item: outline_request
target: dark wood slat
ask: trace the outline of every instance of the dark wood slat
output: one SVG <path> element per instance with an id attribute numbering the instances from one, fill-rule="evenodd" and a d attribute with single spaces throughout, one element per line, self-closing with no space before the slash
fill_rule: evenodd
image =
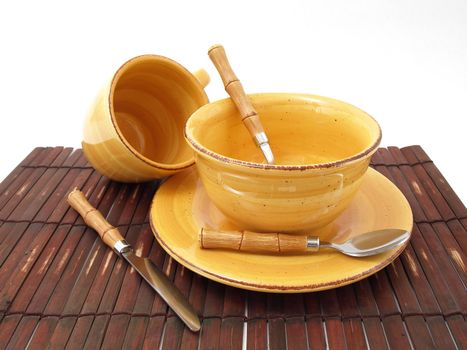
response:
<path id="1" fill-rule="evenodd" d="M 312 317 L 307 319 L 306 323 L 307 331 L 308 342 L 309 348 L 313 350 L 316 349 L 326 349 L 326 337 L 324 331 L 323 323 L 321 317 Z"/>
<path id="2" fill-rule="evenodd" d="M 9 216 L 11 213 L 34 186 L 38 179 L 45 173 L 46 169 L 44 168 L 33 168 L 27 169 L 17 178 L 17 183 L 12 184 L 8 190 L 2 194 L 2 203 L 0 203 L 1 210 L 0 211 L 0 220 L 8 220 Z"/>
<path id="3" fill-rule="evenodd" d="M 298 349 L 296 350 L 304 349 L 304 350 L 308 349 L 307 333 L 307 329 L 304 317 L 291 317 L 286 319 L 286 327 L 287 343 L 287 347 L 291 349 Z"/>
<path id="4" fill-rule="evenodd" d="M 464 219 L 459 221 L 457 220 L 453 220 L 447 223 L 448 229 L 449 227 L 450 232 L 457 242 L 461 248 L 463 252 L 467 252 L 467 219 Z"/>
<path id="5" fill-rule="evenodd" d="M 134 316 L 130 318 L 130 322 L 126 331 L 125 337 L 122 348 L 125 349 L 140 349 L 143 347 L 147 326 L 149 322 L 149 317 L 143 316 Z"/>
<path id="6" fill-rule="evenodd" d="M 345 337 L 345 341 L 348 349 L 363 349 L 367 346 L 366 343 L 364 331 L 361 319 L 359 318 L 349 318 L 342 321 L 344 330 Z"/>
<path id="7" fill-rule="evenodd" d="M 189 301 L 196 311 L 198 315 L 203 315 L 206 295 L 207 283 L 207 279 L 197 274 L 193 274 L 193 278 L 191 287 L 190 292 Z"/>
<path id="8" fill-rule="evenodd" d="M 431 160 L 424 150 L 419 146 L 409 146 L 401 149 L 401 151 L 409 157 L 411 156 L 416 157 L 419 162 L 424 164 L 423 166 L 428 174 L 431 178 L 458 218 L 463 218 L 467 216 L 467 211 L 465 206 L 449 184 L 439 170 Z"/>
<path id="9" fill-rule="evenodd" d="M 325 318 L 325 324 L 326 330 L 327 342 L 329 349 L 345 349 L 347 348 L 345 340 L 345 336 L 342 323 L 340 318 Z"/>
<path id="10" fill-rule="evenodd" d="M 84 227 L 74 227 L 68 226 L 68 231 L 64 240 L 50 266 L 45 273 L 33 295 L 28 299 L 29 292 L 25 291 L 25 295 L 20 294 L 12 305 L 12 310 L 23 310 L 26 308 L 27 313 L 35 314 L 39 314 L 43 312 L 52 293 L 59 282 L 63 272 L 71 258 L 76 247 L 82 236 L 84 231 Z M 60 226 L 64 228 L 67 226 Z"/>
<path id="11" fill-rule="evenodd" d="M 10 339 L 8 344 L 6 348 L 7 350 L 14 349 L 24 349 L 28 343 L 29 340 L 39 320 L 39 316 L 23 316 L 15 330 L 15 331 Z"/>
<path id="12" fill-rule="evenodd" d="M 438 189 L 448 203 L 450 207 L 455 214 L 457 218 L 461 219 L 467 217 L 467 210 L 465 206 L 462 201 L 454 191 L 447 181 L 438 169 L 433 163 L 424 163 L 423 166 L 426 171 L 431 178 Z"/>
<path id="13" fill-rule="evenodd" d="M 46 316 L 48 317 L 41 318 L 34 331 L 28 343 L 28 349 L 38 349 L 42 348 L 49 343 L 49 340 L 53 333 L 56 326 L 58 322 L 59 318 L 55 316 Z"/>
<path id="14" fill-rule="evenodd" d="M 242 349 L 242 344 L 244 323 L 244 319 L 241 317 L 228 317 L 222 319 L 220 337 L 220 342 L 221 348 L 225 349 L 238 350 Z"/>
<path id="15" fill-rule="evenodd" d="M 449 327 L 451 333 L 459 349 L 465 348 L 467 344 L 467 326 L 466 321 L 464 317 L 460 315 L 452 315 L 454 316 L 446 317 L 446 321 Z"/>
<path id="16" fill-rule="evenodd" d="M 461 310 L 467 310 L 467 300 L 465 292 L 465 287 L 463 282 L 459 275 L 457 270 L 453 264 L 456 259 L 461 258 L 456 262 L 461 266 L 465 266 L 466 261 L 465 256 L 462 251 L 456 249 L 456 247 L 450 246 L 446 246 L 439 238 L 432 225 L 428 224 L 419 224 L 418 226 L 428 247 L 430 247 L 430 252 L 436 260 L 436 264 L 442 272 L 442 276 L 448 286 L 452 296 L 454 297 L 457 304 Z"/>
<path id="17" fill-rule="evenodd" d="M 199 342 L 200 332 L 194 332 L 190 331 L 186 326 L 183 331 L 180 347 L 180 349 L 198 349 L 199 347 Z"/>
<path id="18" fill-rule="evenodd" d="M 454 231 L 459 230 L 464 232 L 457 232 L 456 235 L 463 236 L 467 239 L 467 234 L 466 230 L 465 230 L 456 219 L 449 227 L 445 222 L 434 223 L 432 226 L 436 232 L 437 236 L 449 257 L 450 257 L 450 261 L 456 270 L 460 279 L 464 285 L 467 285 L 467 273 L 466 269 L 467 261 L 467 257 L 465 251 L 459 244 L 454 235 Z"/>
<path id="19" fill-rule="evenodd" d="M 427 314 L 432 314 L 441 313 L 441 309 L 423 270 L 412 246 L 412 244 L 409 244 L 399 257 L 400 261 L 402 262 L 411 284 L 417 297 L 418 302 L 423 312 Z"/>
<path id="20" fill-rule="evenodd" d="M 267 318 L 271 319 L 272 318 L 279 318 L 277 317 L 283 318 L 285 317 L 284 298 L 285 298 L 283 294 L 266 293 L 265 295 L 267 302 Z"/>
<path id="21" fill-rule="evenodd" d="M 41 176 L 34 185 L 8 216 L 8 220 L 19 221 L 32 221 L 34 217 L 46 201 L 69 170 L 68 168 L 47 168 L 45 172 Z M 59 165 L 65 160 L 69 153 L 69 149 L 64 149 L 53 162 Z"/>
<path id="22" fill-rule="evenodd" d="M 19 253 L 13 253 L 17 260 L 19 258 L 20 254 L 25 251 L 30 239 L 30 232 L 32 228 L 29 227 L 29 223 L 24 222 L 22 223 L 16 223 L 6 222 L 1 225 L 0 231 L 2 234 L 2 242 L 0 246 L 0 284 L 2 280 L 2 271 L 7 272 L 7 270 L 4 266 L 5 261 L 10 254 L 13 250 L 19 252 Z M 24 239 L 24 235 L 29 236 L 29 239 Z M 36 224 L 34 228 L 40 227 L 40 224 Z M 16 264 L 12 264 L 13 267 Z M 12 260 L 10 257 L 10 261 Z"/>
<path id="23" fill-rule="evenodd" d="M 342 287 L 336 289 L 337 296 L 342 317 L 345 318 L 353 318 L 360 317 L 361 315 L 358 305 L 357 300 L 355 293 L 354 286 L 351 284 L 346 286 Z"/>
<path id="24" fill-rule="evenodd" d="M 86 229 L 83 227 L 78 227 L 74 226 L 71 231 L 78 230 L 77 234 L 81 234 L 81 236 L 78 244 L 74 250 L 63 271 L 49 298 L 45 300 L 41 299 L 36 299 L 35 303 L 31 303 L 30 307 L 39 308 L 37 309 L 43 308 L 45 314 L 54 315 L 58 315 L 62 314 L 63 309 L 67 301 L 86 257 L 91 246 L 95 239 L 90 229 Z"/>
<path id="25" fill-rule="evenodd" d="M 368 342 L 368 347 L 371 349 L 382 349 L 380 350 L 388 349 L 388 345 L 386 339 L 380 318 L 378 317 L 365 317 L 363 319 L 364 329 L 365 327 L 366 338 Z"/>
<path id="26" fill-rule="evenodd" d="M 38 212 L 33 219 L 35 221 L 39 221 L 59 223 L 68 208 L 66 196 L 72 189 L 76 187 L 80 188 L 86 181 L 89 178 L 93 171 L 90 169 L 81 170 L 77 169 L 70 169 L 66 174 Z"/>
<path id="27" fill-rule="evenodd" d="M 25 168 L 21 170 L 22 171 L 3 185 L 2 181 L 2 187 L 7 185 L 0 193 L 0 219 L 4 220 L 21 199 L 45 171 L 45 169 Z M 49 154 L 48 150 L 44 149 L 41 149 L 39 154 L 33 159 L 37 162 L 47 158 Z M 8 204 L 10 208 L 5 209 L 6 204 Z M 16 168 L 20 170 L 20 167 Z"/>
<path id="28" fill-rule="evenodd" d="M 143 348 L 146 349 L 159 349 L 164 328 L 166 319 L 165 320 L 165 316 L 155 316 L 150 318 L 145 335 L 144 339 Z"/>
<path id="29" fill-rule="evenodd" d="M 417 199 L 413 193 L 402 172 L 400 168 L 393 166 L 387 168 L 391 174 L 391 179 L 401 191 L 403 193 L 410 205 L 413 213 L 414 220 L 417 222 L 427 221 L 428 220 L 420 204 Z"/>
<path id="30" fill-rule="evenodd" d="M 303 317 L 305 314 L 305 304 L 304 300 L 303 295 L 302 293 L 294 293 L 292 294 L 285 294 L 283 295 L 284 301 L 284 310 L 286 311 L 287 317 L 295 317 L 293 316 Z"/>
<path id="31" fill-rule="evenodd" d="M 3 318 L 0 322 L 0 349 L 6 349 L 7 345 L 17 326 L 21 320 L 22 316 L 22 315 L 18 314 L 14 314 L 12 315 L 8 315 Z"/>
<path id="32" fill-rule="evenodd" d="M 159 185 L 159 181 L 148 182 L 148 183 L 144 184 L 143 192 L 141 202 L 138 206 L 134 214 L 132 221 L 134 224 L 149 223 L 148 217 L 150 212 L 149 208 L 155 193 Z"/>
<path id="33" fill-rule="evenodd" d="M 83 349 L 86 339 L 94 321 L 94 315 L 90 315 L 81 317 L 77 318 L 74 317 L 70 318 L 76 322 L 71 323 L 71 320 L 70 321 L 72 328 L 66 330 L 65 334 L 68 334 L 68 340 L 66 344 L 66 349 Z"/>
<path id="34" fill-rule="evenodd" d="M 21 259 L 14 259 L 17 264 L 13 266 L 10 266 L 8 259 L 4 266 L 8 267 L 4 270 L 9 272 L 8 279 L 2 278 L 3 282 L 1 283 L 3 287 L 0 293 L 0 310 L 6 310 L 12 302 L 17 293 L 37 259 L 39 258 L 43 248 L 56 229 L 56 225 L 52 224 L 48 224 L 41 227 L 33 237 L 26 251 L 22 252 L 21 257 Z"/>
<path id="35" fill-rule="evenodd" d="M 286 333 L 285 328 L 285 323 L 283 318 L 277 318 L 268 320 L 269 336 L 269 349 L 274 350 L 285 349 L 287 345 Z"/>
<path id="36" fill-rule="evenodd" d="M 416 349 L 437 349 L 434 343 L 429 330 L 423 316 L 416 315 L 418 316 L 409 316 L 405 317 L 404 321 L 406 325 L 411 341 L 413 345 Z"/>
<path id="37" fill-rule="evenodd" d="M 382 270 L 369 278 L 372 288 L 374 297 L 377 304 L 380 315 L 383 316 L 398 314 L 400 313 L 400 309 L 386 273 L 384 270 Z"/>
<path id="38" fill-rule="evenodd" d="M 267 347 L 267 330 L 268 324 L 265 319 L 252 319 L 247 322 L 247 350 L 266 349 Z"/>
<path id="39" fill-rule="evenodd" d="M 246 317 L 245 313 L 246 299 L 247 295 L 246 291 L 236 288 L 228 286 L 225 286 L 223 311 L 222 318 L 233 317 Z"/>
<path id="40" fill-rule="evenodd" d="M 429 221 L 448 220 L 454 218 L 454 214 L 447 204 L 443 197 L 436 187 L 433 182 L 424 170 L 421 164 L 416 164 L 412 166 L 408 165 L 401 165 L 400 167 L 409 184 L 422 207 Z M 392 153 L 405 161 L 405 155 L 397 148 L 391 147 Z"/>
<path id="41" fill-rule="evenodd" d="M 162 347 L 165 349 L 179 349 L 181 341 L 183 332 L 185 327 L 181 320 L 176 317 L 171 317 L 166 320 L 165 324 L 165 328 L 164 332 L 162 336 Z M 201 332 L 205 331 L 204 324 Z"/>
<path id="42" fill-rule="evenodd" d="M 436 347 L 438 349 L 456 349 L 456 346 L 454 340 L 451 335 L 446 324 L 445 319 L 441 316 L 426 316 L 425 319 L 428 326 Z"/>
<path id="43" fill-rule="evenodd" d="M 428 221 L 437 221 L 442 219 L 436 207 L 433 203 L 428 193 L 427 193 L 420 180 L 415 173 L 413 168 L 408 165 L 399 165 L 397 169 L 400 169 L 405 179 L 409 189 L 414 195 L 418 204 L 419 204 L 423 211 Z M 401 153 L 395 152 L 395 149 L 393 147 L 393 152 L 387 152 L 387 156 L 394 162 L 397 163 L 393 156 L 393 153 L 397 153 L 401 158 L 406 158 Z M 400 184 L 399 180 L 397 184 Z"/>
<path id="44" fill-rule="evenodd" d="M 125 339 L 126 331 L 129 325 L 131 319 L 130 315 L 124 314 L 118 314 L 116 315 L 112 315 L 108 324 L 101 347 L 104 349 L 120 349 Z"/>
<path id="45" fill-rule="evenodd" d="M 224 345 L 220 343 L 221 332 L 221 328 L 222 320 L 216 317 L 214 318 L 205 318 L 203 321 L 202 328 L 200 332 L 199 345 L 201 349 L 217 349 Z"/>
<path id="46" fill-rule="evenodd" d="M 372 290 L 369 279 L 364 279 L 352 285 L 355 291 L 356 299 L 360 312 L 363 317 L 379 316 L 379 312 Z"/>
<path id="47" fill-rule="evenodd" d="M 87 335 L 84 345 L 85 349 L 97 349 L 101 347 L 104 336 L 105 336 L 110 317 L 109 315 L 98 315 L 95 316 L 91 327 Z"/>
<path id="48" fill-rule="evenodd" d="M 67 343 L 73 330 L 76 323 L 77 319 L 76 317 L 64 317 L 59 319 L 57 324 L 50 338 L 48 345 L 51 349 L 65 349 Z M 93 317 L 91 316 L 84 316 L 87 317 Z"/>
<path id="49" fill-rule="evenodd" d="M 247 313 L 249 319 L 260 318 L 267 318 L 267 304 L 266 299 L 264 294 L 259 292 L 253 292 L 249 291 L 247 295 L 247 306 L 248 308 Z"/>
<path id="50" fill-rule="evenodd" d="M 31 162 L 37 157 L 41 157 L 40 156 L 43 152 L 44 148 L 42 147 L 37 147 L 30 152 L 23 161 L 20 162 L 16 168 L 11 171 L 0 183 L 0 194 L 4 194 L 3 193 L 17 178 L 24 170 L 24 166 L 28 165 Z M 1 199 L 0 202 L 1 204 Z"/>
<path id="51" fill-rule="evenodd" d="M 411 153 L 417 158 L 413 159 L 413 164 L 415 164 L 419 162 L 422 163 L 428 162 L 432 162 L 431 158 L 429 157 L 420 145 L 411 145 L 413 146 L 409 146 L 401 148 L 401 150 L 405 155 L 407 151 Z"/>
<path id="52" fill-rule="evenodd" d="M 434 257 L 431 252 L 434 247 L 428 247 L 417 225 L 413 228 L 411 242 L 413 246 L 422 267 L 439 304 L 444 314 L 460 313 L 460 309 L 455 297 L 451 292 L 450 287 L 444 277 L 444 272 L 438 264 L 438 256 Z M 422 227 L 428 224 L 422 224 Z"/>
<path id="53" fill-rule="evenodd" d="M 387 273 L 391 282 L 392 287 L 397 298 L 398 304 L 400 308 L 403 315 L 421 313 L 421 308 L 419 304 L 415 293 L 405 272 L 404 268 L 400 259 L 397 259 L 387 267 L 386 270 Z"/>
<path id="54" fill-rule="evenodd" d="M 320 292 L 317 293 L 320 299 L 322 316 L 330 318 L 331 317 L 336 317 L 341 315 L 341 312 L 336 290 L 334 289 Z"/>
<path id="55" fill-rule="evenodd" d="M 224 287 L 222 284 L 209 280 L 207 286 L 206 296 L 205 301 L 203 313 L 203 318 L 213 317 L 217 317 L 221 316 L 223 311 L 224 297 Z"/>
<path id="56" fill-rule="evenodd" d="M 24 284 L 27 288 L 23 287 L 18 290 L 9 308 L 9 312 L 14 313 L 18 313 L 25 312 L 29 304 L 47 273 L 55 258 L 70 229 L 70 225 L 58 226 L 51 235 L 50 239 L 46 244 L 40 254 L 36 262 L 32 267 L 30 271 L 25 278 Z M 24 265 L 20 265 L 22 271 L 25 267 Z"/>
<path id="57" fill-rule="evenodd" d="M 388 343 L 391 349 L 411 349 L 410 341 L 409 336 L 405 328 L 402 320 L 399 315 L 392 315 L 387 317 L 384 317 L 382 321 Z"/>

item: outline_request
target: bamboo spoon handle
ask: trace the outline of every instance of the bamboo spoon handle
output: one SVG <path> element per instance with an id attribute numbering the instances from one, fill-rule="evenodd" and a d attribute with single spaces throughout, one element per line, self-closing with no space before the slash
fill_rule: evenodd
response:
<path id="1" fill-rule="evenodd" d="M 224 49 L 222 45 L 215 45 L 208 49 L 208 55 L 215 66 L 221 77 L 226 91 L 234 102 L 241 116 L 243 122 L 256 141 L 256 135 L 263 133 L 264 135 L 264 129 L 257 113 L 246 94 L 240 81 L 232 69 L 229 62 Z"/>
<path id="2" fill-rule="evenodd" d="M 68 204 L 79 213 L 87 225 L 95 230 L 106 244 L 113 249 L 115 248 L 115 244 L 119 241 L 123 241 L 124 240 L 117 228 L 113 227 L 103 216 L 99 211 L 90 204 L 82 192 L 76 188 L 71 192 L 70 192 L 67 198 Z"/>
<path id="3" fill-rule="evenodd" d="M 266 253 L 303 253 L 309 251 L 307 244 L 308 236 L 277 233 L 259 233 L 248 231 L 221 231 L 204 228 L 201 228 L 199 235 L 199 240 L 201 248 L 208 249 L 216 248 L 233 250 L 257 253 L 257 252 Z"/>

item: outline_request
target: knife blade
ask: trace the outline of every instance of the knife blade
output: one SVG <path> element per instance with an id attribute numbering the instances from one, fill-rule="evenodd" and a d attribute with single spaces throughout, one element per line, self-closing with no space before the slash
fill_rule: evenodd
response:
<path id="1" fill-rule="evenodd" d="M 67 198 L 69 205 L 77 211 L 82 217 L 87 225 L 94 229 L 105 243 L 128 262 L 142 277 L 162 298 L 169 306 L 192 331 L 199 331 L 201 327 L 199 318 L 195 310 L 189 303 L 185 296 L 177 289 L 165 274 L 152 263 L 149 259 L 137 256 L 130 244 L 128 244 L 118 230 L 105 220 L 101 213 L 89 203 L 83 193 L 76 188 L 70 192 Z"/>

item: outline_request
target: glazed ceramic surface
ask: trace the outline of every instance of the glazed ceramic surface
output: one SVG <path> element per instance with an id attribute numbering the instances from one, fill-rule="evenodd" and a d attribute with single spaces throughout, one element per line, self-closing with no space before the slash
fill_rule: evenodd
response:
<path id="1" fill-rule="evenodd" d="M 197 110 L 188 120 L 185 135 L 196 154 L 197 169 L 209 196 L 222 212 L 252 231 L 263 231 L 297 232 L 321 227 L 332 221 L 344 210 L 355 194 L 368 167 L 371 156 L 375 151 L 381 139 L 381 131 L 376 121 L 366 113 L 346 103 L 318 96 L 299 94 L 258 94 L 249 96 L 262 121 L 277 163 L 271 166 L 263 161 L 263 156 L 239 118 L 235 107 L 230 99 L 223 100 L 208 104 Z"/>
<path id="2" fill-rule="evenodd" d="M 191 168 L 168 179 L 159 189 L 154 198 L 150 213 L 151 225 L 156 238 L 163 248 L 177 261 L 193 271 L 213 280 L 233 286 L 251 290 L 286 293 L 314 291 L 338 287 L 360 280 L 382 269 L 396 258 L 403 250 L 404 246 L 376 256 L 361 258 L 352 258 L 332 250 L 323 250 L 315 254 L 295 255 L 264 255 L 251 253 L 201 249 L 198 240 L 198 234 L 201 227 L 223 230 L 241 230 L 245 228 L 228 219 L 210 200 L 196 172 Z M 385 228 L 398 228 L 412 231 L 412 215 L 410 207 L 404 196 L 390 181 L 372 168 L 364 176 L 360 190 L 346 209 L 336 220 L 318 231 L 310 231 L 309 234 L 319 234 L 323 239 L 341 242 L 362 233 Z"/>
<path id="3" fill-rule="evenodd" d="M 209 101 L 203 88 L 210 80 L 206 72 L 201 70 L 193 74 L 177 63 L 165 57 L 153 55 L 137 56 L 122 65 L 108 85 L 104 87 L 96 99 L 85 122 L 82 145 L 85 155 L 94 168 L 104 175 L 114 180 L 126 182 L 137 182 L 151 180 L 172 174 L 193 165 L 194 161 L 192 152 L 185 142 L 183 135 L 185 123 L 191 113 Z"/>

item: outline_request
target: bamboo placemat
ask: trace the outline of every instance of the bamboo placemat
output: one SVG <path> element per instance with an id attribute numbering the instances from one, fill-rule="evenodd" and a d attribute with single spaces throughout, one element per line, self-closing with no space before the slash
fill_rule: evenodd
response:
<path id="1" fill-rule="evenodd" d="M 154 240 L 148 222 L 148 208 L 159 183 L 127 185 L 110 181 L 96 173 L 85 160 L 81 151 L 63 147 L 34 149 L 0 185 L 0 349 L 37 348 L 147 348 L 188 349 L 241 348 L 245 336 L 247 349 L 283 349 L 332 348 L 389 348 L 446 349 L 467 348 L 466 312 L 467 308 L 466 285 L 467 210 L 463 204 L 425 152 L 418 145 L 402 148 L 391 147 L 377 150 L 371 165 L 398 185 L 411 204 L 415 223 L 411 242 L 401 256 L 385 269 L 360 282 L 329 291 L 300 294 L 272 294 L 246 291 L 222 285 L 199 276 L 173 261 Z M 101 242 L 99 238 L 65 202 L 65 195 L 75 186 L 81 188 L 89 199 L 143 256 L 149 255 L 155 264 L 162 268 L 189 299 L 202 317 L 202 330 L 198 333 L 190 332 L 136 273 Z"/>

